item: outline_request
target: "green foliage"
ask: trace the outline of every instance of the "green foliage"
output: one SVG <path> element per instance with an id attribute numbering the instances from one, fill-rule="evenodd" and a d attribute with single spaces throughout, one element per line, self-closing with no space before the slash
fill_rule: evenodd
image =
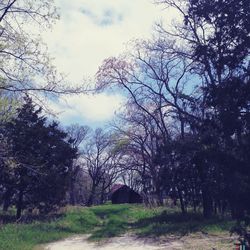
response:
<path id="1" fill-rule="evenodd" d="M 0 41 L 0 59 L 1 63 L 0 82 L 0 90 L 3 89 L 8 93 L 12 92 L 16 94 L 26 92 L 26 94 L 30 90 L 51 91 L 55 91 L 55 88 L 59 89 L 57 82 L 57 74 L 55 68 L 51 65 L 49 57 L 46 50 L 46 46 L 41 42 L 41 38 L 38 34 L 27 32 L 27 25 L 29 22 L 33 22 L 34 27 L 49 27 L 58 17 L 53 2 L 49 0 L 37 1 L 0 1 L 0 22 L 1 26 Z M 35 76 L 41 77 L 38 82 L 34 83 Z"/>
<path id="2" fill-rule="evenodd" d="M 195 23 L 204 27 L 212 27 L 208 34 L 203 33 L 208 37 L 203 42 L 196 40 L 196 42 L 190 41 L 192 48 L 192 53 L 199 67 L 203 67 L 202 76 L 208 76 L 203 93 L 206 109 L 206 118 L 203 124 L 210 123 L 210 129 L 208 128 L 211 140 L 205 143 L 209 147 L 214 145 L 217 151 L 214 158 L 211 154 L 206 156 L 208 164 L 205 171 L 212 167 L 215 174 L 217 173 L 217 177 L 212 177 L 207 174 L 208 178 L 222 185 L 219 187 L 220 193 L 224 196 L 219 199 L 226 199 L 230 205 L 232 212 L 232 217 L 240 219 L 244 219 L 245 215 L 250 213 L 250 201 L 249 197 L 250 189 L 249 182 L 250 178 L 249 161 L 249 147 L 250 122 L 249 117 L 250 111 L 249 106 L 250 96 L 249 92 L 250 88 L 249 73 L 249 50 L 250 52 L 249 28 L 250 2 L 246 0 L 232 1 L 226 0 L 212 1 L 198 0 L 189 0 L 185 26 L 190 27 Z M 194 37 L 196 31 L 190 31 L 190 34 Z M 208 185 L 213 189 L 212 184 Z M 215 134 L 210 133 L 214 130 Z"/>
<path id="3" fill-rule="evenodd" d="M 17 108 L 19 104 L 17 100 L 14 99 L 4 95 L 0 90 L 0 123 L 8 121 L 15 115 L 16 109 Z M 1 78 L 0 81 L 1 83 Z"/>
<path id="4" fill-rule="evenodd" d="M 37 107 L 33 104 L 31 99 L 27 97 L 22 107 L 17 110 L 17 115 L 8 122 L 4 124 L 4 134 L 8 147 L 7 157 L 12 161 L 3 161 L 4 171 L 2 175 L 2 185 L 4 201 L 17 206 L 17 217 L 21 217 L 21 211 L 25 208 L 37 208 L 42 212 L 47 212 L 59 205 L 64 198 L 68 183 L 69 175 L 69 169 L 73 163 L 73 160 L 76 156 L 77 148 L 72 148 L 71 144 L 67 141 L 67 134 L 60 130 L 56 122 L 48 123 L 47 118 L 41 115 L 42 109 Z"/>
<path id="5" fill-rule="evenodd" d="M 193 44 L 197 58 L 202 58 L 201 62 L 204 63 L 206 58 L 211 61 L 218 70 L 226 70 L 227 68 L 232 69 L 242 66 L 242 61 L 248 57 L 249 51 L 249 34 L 250 30 L 249 25 L 250 1 L 246 0 L 233 1 L 227 0 L 228 1 L 220 0 L 212 0 L 208 1 L 204 0 L 189 0 L 189 7 L 186 19 L 187 24 L 190 17 L 195 18 L 198 23 L 206 23 L 206 25 L 211 25 L 213 33 L 211 32 L 205 44 Z"/>

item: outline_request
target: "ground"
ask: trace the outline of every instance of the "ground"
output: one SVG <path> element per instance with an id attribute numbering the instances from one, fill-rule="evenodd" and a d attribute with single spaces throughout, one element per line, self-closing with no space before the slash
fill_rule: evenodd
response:
<path id="1" fill-rule="evenodd" d="M 106 205 L 89 208 L 75 207 L 66 208 L 58 214 L 42 220 L 35 219 L 18 224 L 10 223 L 5 224 L 0 227 L 0 249 L 3 250 L 9 249 L 14 250 L 30 250 L 34 249 L 39 250 L 96 250 L 101 249 L 105 250 L 120 249 L 136 250 L 185 249 L 196 250 L 200 249 L 205 250 L 217 249 L 220 250 L 233 249 L 233 244 L 237 236 L 230 236 L 229 232 L 234 222 L 227 218 L 223 218 L 215 217 L 209 220 L 204 220 L 201 214 L 197 213 L 195 214 L 190 212 L 183 216 L 178 209 L 162 207 L 153 209 L 151 208 L 146 208 L 142 205 L 132 205 L 124 204 L 122 205 Z"/>
<path id="2" fill-rule="evenodd" d="M 41 247 L 41 249 L 48 250 L 109 250 L 174 250 L 179 250 L 183 249 L 188 250 L 209 250 L 214 249 L 222 250 L 233 249 L 233 245 L 234 237 L 230 237 L 226 235 L 222 236 L 215 236 L 193 235 L 186 236 L 179 238 L 174 237 L 170 238 L 166 237 L 165 240 L 158 242 L 154 239 L 154 240 L 146 238 L 139 238 L 132 235 L 126 234 L 119 237 L 115 237 L 106 241 L 97 243 L 88 241 L 89 235 L 80 236 L 76 236 L 63 240 L 57 242 L 51 243 L 46 246 Z"/>

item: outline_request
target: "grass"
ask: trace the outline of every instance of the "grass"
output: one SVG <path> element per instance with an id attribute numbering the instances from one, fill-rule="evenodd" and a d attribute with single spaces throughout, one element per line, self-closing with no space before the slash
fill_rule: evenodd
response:
<path id="1" fill-rule="evenodd" d="M 141 205 L 105 205 L 88 208 L 72 207 L 67 209 L 59 216 L 53 217 L 48 221 L 42 221 L 38 220 L 28 223 L 19 224 L 11 223 L 3 224 L 0 228 L 0 250 L 31 250 L 37 245 L 57 240 L 75 234 L 83 234 L 87 233 L 91 235 L 89 239 L 95 241 L 117 236 L 130 231 L 142 237 L 158 237 L 164 235 L 175 235 L 181 236 L 199 232 L 217 234 L 228 232 L 234 223 L 233 221 L 215 218 L 208 220 L 204 220 L 200 214 L 194 214 L 190 213 L 186 215 L 182 215 L 179 211 L 167 208 L 160 208 L 152 209 L 146 208 Z"/>
<path id="2" fill-rule="evenodd" d="M 215 218 L 204 220 L 201 215 L 197 214 L 191 214 L 183 215 L 177 212 L 168 213 L 164 211 L 164 212 L 154 217 L 146 218 L 141 219 L 135 223 L 135 228 L 137 229 L 137 233 L 142 236 L 159 236 L 168 234 L 172 234 L 182 236 L 193 233 L 200 232 L 205 234 L 212 233 L 216 234 L 224 232 L 230 230 L 234 223 L 233 221 L 229 221 Z"/>
<path id="3" fill-rule="evenodd" d="M 33 249 L 36 245 L 58 240 L 73 234 L 81 234 L 88 233 L 101 223 L 100 222 L 93 212 L 87 209 L 81 208 L 72 208 L 63 213 L 63 216 L 60 217 L 47 222 L 35 221 L 26 224 L 18 223 L 19 224 L 11 223 L 1 226 L 0 231 L 0 250 L 29 250 Z"/>

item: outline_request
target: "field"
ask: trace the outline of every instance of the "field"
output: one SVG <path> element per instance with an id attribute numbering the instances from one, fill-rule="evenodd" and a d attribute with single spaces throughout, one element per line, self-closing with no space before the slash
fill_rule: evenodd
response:
<path id="1" fill-rule="evenodd" d="M 162 241 L 170 239 L 181 239 L 185 241 L 187 245 L 186 249 L 197 249 L 193 247 L 202 243 L 202 249 L 205 249 L 203 244 L 207 244 L 210 250 L 210 245 L 216 249 L 232 249 L 233 243 L 229 236 L 229 232 L 234 223 L 233 221 L 225 219 L 216 218 L 204 220 L 200 214 L 189 213 L 183 216 L 179 211 L 168 208 L 158 208 L 152 209 L 146 208 L 141 205 L 103 205 L 89 208 L 79 207 L 69 207 L 65 208 L 58 214 L 46 219 L 33 219 L 32 221 L 24 223 L 12 223 L 2 224 L 0 230 L 0 250 L 30 250 L 39 245 L 58 240 L 69 236 L 83 234 L 91 234 L 88 241 L 100 241 L 121 235 L 129 232 L 139 237 L 145 237 L 155 239 L 158 241 Z"/>

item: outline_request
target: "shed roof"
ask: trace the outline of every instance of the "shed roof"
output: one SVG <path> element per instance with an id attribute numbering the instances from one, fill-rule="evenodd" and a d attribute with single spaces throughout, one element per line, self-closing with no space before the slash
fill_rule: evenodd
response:
<path id="1" fill-rule="evenodd" d="M 126 186 L 127 187 L 126 185 L 122 184 L 114 184 L 111 189 L 111 192 L 110 193 L 112 194 L 121 188 Z"/>

